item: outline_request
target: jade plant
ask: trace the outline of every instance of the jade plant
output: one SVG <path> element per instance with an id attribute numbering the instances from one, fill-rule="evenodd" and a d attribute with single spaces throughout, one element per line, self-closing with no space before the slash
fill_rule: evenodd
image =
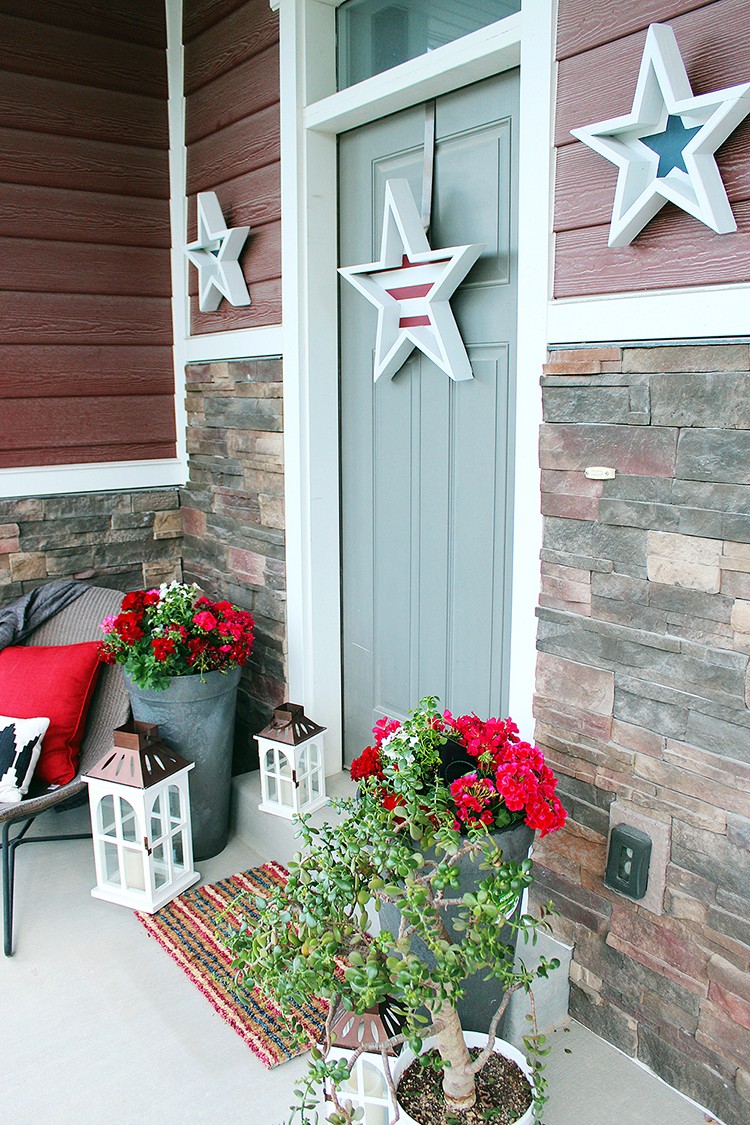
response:
<path id="1" fill-rule="evenodd" d="M 502 836 L 493 836 L 480 820 L 468 826 L 456 822 L 449 790 L 437 774 L 429 786 L 424 785 L 424 761 L 441 741 L 425 718 L 429 705 L 411 716 L 425 736 L 409 742 L 410 752 L 383 756 L 381 775 L 362 779 L 356 797 L 333 802 L 340 819 L 317 828 L 302 816 L 299 829 L 303 847 L 290 864 L 288 883 L 255 903 L 259 918 L 244 924 L 230 939 L 239 980 L 273 998 L 281 1006 L 314 995 L 330 1001 L 324 1041 L 313 1047 L 307 1076 L 299 1085 L 291 1122 L 317 1122 L 323 1085 L 330 1095 L 327 1123 L 341 1125 L 362 1120 L 362 1112 L 340 1090 L 362 1050 L 381 1053 L 394 1105 L 396 1097 L 387 1050 L 406 1042 L 417 1054 L 428 1037 L 438 1052 L 447 1115 L 459 1113 L 476 1103 L 476 1075 L 491 1055 L 499 1022 L 513 993 L 522 990 L 531 996 L 531 1028 L 523 1043 L 532 1063 L 535 1118 L 539 1120 L 546 1097 L 542 1066 L 546 1042 L 536 1029 L 532 985 L 558 964 L 542 957 L 534 968 L 527 968 L 514 946 L 535 942 L 539 929 L 545 927 L 552 906 L 543 908 L 539 919 L 519 911 L 519 902 L 533 880 L 531 858 L 516 862 L 503 859 Z M 331 1059 L 333 1014 L 340 1005 L 359 1015 L 390 998 L 400 1006 L 405 1023 L 400 1033 L 381 1043 L 362 1043 L 350 1057 Z M 501 981 L 504 996 L 492 1020 L 486 1048 L 475 1059 L 468 1053 L 456 1007 L 468 977 L 480 970 Z M 462 890 L 458 863 L 471 854 L 482 875 L 472 891 Z M 399 926 L 374 932 L 373 920 L 386 902 L 398 908 Z M 420 938 L 430 953 L 429 960 L 414 952 L 412 938 Z M 383 784 L 396 795 L 396 803 L 382 800 Z M 445 925 L 450 910 L 453 936 Z"/>

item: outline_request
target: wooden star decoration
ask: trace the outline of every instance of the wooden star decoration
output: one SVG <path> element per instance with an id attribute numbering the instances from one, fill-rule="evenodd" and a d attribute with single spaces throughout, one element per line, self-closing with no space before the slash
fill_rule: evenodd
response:
<path id="1" fill-rule="evenodd" d="M 197 240 L 185 246 L 184 251 L 191 263 L 199 270 L 199 307 L 201 311 L 216 311 L 223 296 L 233 306 L 246 306 L 252 303 L 238 259 L 249 233 L 249 227 L 228 228 L 215 192 L 204 192 L 197 195 Z"/>
<path id="2" fill-rule="evenodd" d="M 473 378 L 470 362 L 448 301 L 480 256 L 484 245 L 476 244 L 434 250 L 430 248 L 407 180 L 391 179 L 386 182 L 383 227 L 380 260 L 367 264 L 340 268 L 338 272 L 378 309 L 374 364 L 374 380 L 396 374 L 416 346 L 452 379 L 459 381 Z"/>
<path id="3" fill-rule="evenodd" d="M 609 236 L 609 246 L 627 246 L 669 200 L 721 235 L 736 230 L 736 224 L 714 154 L 750 111 L 750 82 L 695 97 L 671 26 L 664 24 L 651 24 L 648 30 L 631 112 L 623 116 L 572 130 L 573 135 L 619 168 Z"/>

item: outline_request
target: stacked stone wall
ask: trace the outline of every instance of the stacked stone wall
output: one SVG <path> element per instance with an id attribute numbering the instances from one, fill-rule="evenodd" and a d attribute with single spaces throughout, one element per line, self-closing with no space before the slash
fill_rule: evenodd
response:
<path id="1" fill-rule="evenodd" d="M 560 790 L 571 815 L 567 827 L 537 845 L 537 899 L 553 898 L 559 911 L 557 934 L 575 945 L 571 977 L 571 1013 L 732 1125 L 750 1121 L 750 445 L 750 350 L 746 344 L 661 347 L 602 347 L 551 352 L 543 379 L 544 419 L 541 436 L 542 503 L 545 520 L 538 630 L 536 738 L 561 777 Z M 610 830 L 621 821 L 646 830 L 654 842 L 648 892 L 638 904 L 603 885 Z M 615 468 L 614 480 L 588 479 L 583 472 L 590 465 Z"/>
<path id="2" fill-rule="evenodd" d="M 177 489 L 169 488 L 155 490 L 74 494 L 62 496 L 0 500 L 0 603 L 5 604 L 34 587 L 54 579 L 79 578 L 121 590 L 149 587 L 181 577 L 182 524 Z"/>
<path id="3" fill-rule="evenodd" d="M 285 700 L 286 688 L 286 580 L 284 547 L 282 365 L 279 359 L 197 363 L 186 368 L 188 425 L 189 483 L 181 493 L 184 532 L 183 563 L 185 580 L 197 582 L 210 596 L 227 598 L 253 613 L 256 623 L 256 641 L 250 663 L 244 671 L 239 693 L 235 771 L 247 770 L 257 763 L 250 737 L 268 722 L 272 708 Z"/>

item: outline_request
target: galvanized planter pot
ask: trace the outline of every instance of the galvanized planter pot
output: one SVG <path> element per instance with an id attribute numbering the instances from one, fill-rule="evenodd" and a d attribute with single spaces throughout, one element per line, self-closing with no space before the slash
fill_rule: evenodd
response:
<path id="1" fill-rule="evenodd" d="M 487 971 L 483 970 L 467 978 L 465 995 L 457 1005 L 462 1027 L 469 1031 L 487 1033 L 492 1017 L 502 1001 L 503 991 L 501 982 L 493 977 L 486 981 Z M 493 834 L 494 841 L 502 848 L 504 859 L 520 862 L 528 856 L 535 832 L 523 823 Z M 459 889 L 455 896 L 475 890 L 477 886 L 489 873 L 480 869 L 479 862 L 473 862 L 470 856 L 465 856 L 458 862 L 461 876 Z M 401 914 L 394 905 L 385 903 L 379 913 L 381 927 L 397 934 Z M 412 951 L 429 965 L 435 965 L 431 954 L 420 938 L 412 937 Z M 452 908 L 445 912 L 446 925 L 454 942 L 461 942 L 461 934 L 453 931 L 452 920 L 458 913 L 458 908 Z M 501 930 L 499 941 L 515 945 L 515 932 L 506 924 Z M 505 1019 L 497 1030 L 501 1035 Z"/>
<path id="2" fill-rule="evenodd" d="M 135 719 L 159 725 L 159 738 L 173 750 L 196 765 L 189 778 L 193 847 L 196 860 L 208 859 L 222 851 L 226 845 L 228 835 L 233 741 L 237 691 L 242 670 L 238 666 L 226 673 L 215 671 L 200 675 L 174 677 L 164 691 L 139 688 L 124 672 L 125 681 Z"/>

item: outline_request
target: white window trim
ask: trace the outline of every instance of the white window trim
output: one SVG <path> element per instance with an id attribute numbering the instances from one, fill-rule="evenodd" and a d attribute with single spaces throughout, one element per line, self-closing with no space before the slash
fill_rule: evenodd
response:
<path id="1" fill-rule="evenodd" d="M 510 698 L 510 711 L 528 737 L 531 733 L 541 529 L 537 435 L 541 414 L 540 375 L 546 352 L 546 311 L 549 292 L 554 0 L 526 0 L 522 13 L 339 93 L 335 93 L 335 0 L 281 0 L 282 297 L 284 310 L 284 411 L 289 690 L 327 730 L 326 773 L 339 771 L 342 759 L 342 692 L 341 675 L 337 252 L 334 233 L 337 228 L 336 136 L 340 132 L 521 63 L 521 135 L 520 172 L 519 227 L 519 289 L 518 374 Z"/>
<path id="2" fill-rule="evenodd" d="M 223 360 L 279 357 L 284 349 L 282 324 L 191 334 L 189 289 L 190 265 L 184 251 L 187 240 L 188 211 L 186 189 L 187 151 L 185 141 L 184 51 L 182 44 L 182 22 L 183 0 L 165 0 L 167 17 L 170 143 L 170 202 L 172 233 L 172 300 L 177 408 L 182 414 L 182 426 L 178 425 L 178 433 L 185 433 L 187 419 L 184 410 L 185 364 L 204 363 Z"/>
<path id="3" fill-rule="evenodd" d="M 172 243 L 171 256 L 175 391 L 174 401 L 176 438 L 176 458 L 92 463 L 0 469 L 0 499 L 61 495 L 77 492 L 96 492 L 177 486 L 185 483 L 187 475 L 184 351 L 181 342 L 180 302 L 186 289 L 182 254 L 185 202 L 184 196 L 185 170 L 183 87 L 182 0 L 165 0 L 167 35 L 167 58 L 169 121 L 170 220 Z"/>

